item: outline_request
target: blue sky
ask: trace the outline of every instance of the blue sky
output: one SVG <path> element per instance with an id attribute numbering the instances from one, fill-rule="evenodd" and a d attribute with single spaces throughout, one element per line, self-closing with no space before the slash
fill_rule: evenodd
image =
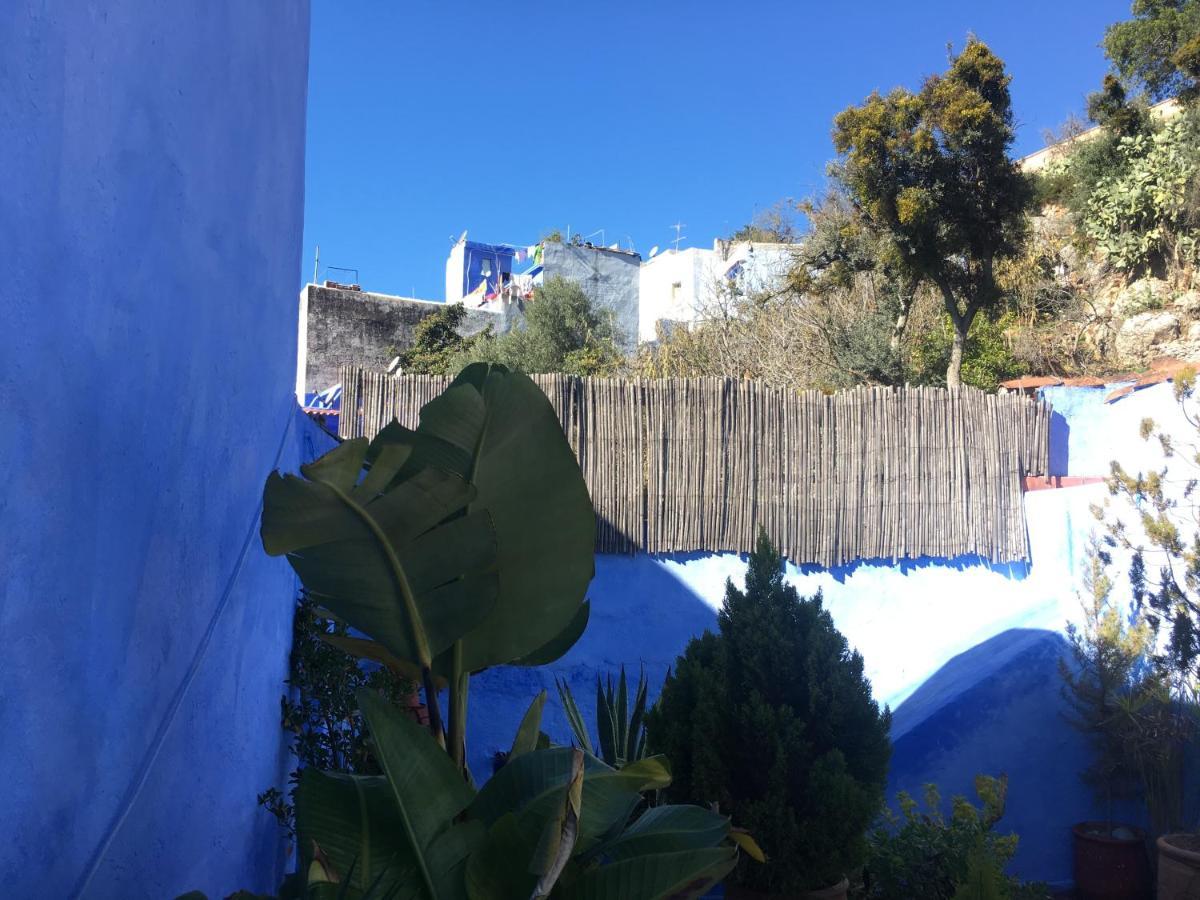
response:
<path id="1" fill-rule="evenodd" d="M 807 196 L 821 189 L 833 115 L 876 89 L 918 85 L 925 74 L 945 69 L 947 42 L 960 46 L 970 31 L 986 41 L 1009 65 L 1018 126 L 1017 155 L 1041 148 L 1043 132 L 1081 108 L 1107 67 L 1098 43 L 1107 24 L 1129 16 L 1129 0 L 920 0 L 847 4 L 794 2 L 492 3 L 409 0 L 313 0 L 308 119 L 305 230 L 302 281 L 311 278 L 315 244 L 324 266 L 355 267 L 365 289 L 441 300 L 444 292 L 444 262 L 452 240 L 466 229 L 474 240 L 529 244 L 554 228 L 587 234 L 603 228 L 606 242 L 632 243 L 644 256 L 652 245 L 669 246 L 675 221 L 685 223 L 683 246 L 707 246 L 782 198 Z"/>

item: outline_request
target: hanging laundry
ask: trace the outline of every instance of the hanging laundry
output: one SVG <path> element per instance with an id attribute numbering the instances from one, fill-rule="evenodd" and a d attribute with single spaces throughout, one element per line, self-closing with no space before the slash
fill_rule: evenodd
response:
<path id="1" fill-rule="evenodd" d="M 516 251 L 515 259 L 517 263 L 523 263 L 527 260 L 529 255 L 527 249 L 523 248 L 518 248 Z"/>
<path id="2" fill-rule="evenodd" d="M 531 248 L 534 250 L 532 254 L 535 265 L 541 265 L 543 258 L 543 245 L 540 243 Z"/>
<path id="3" fill-rule="evenodd" d="M 743 273 L 743 263 L 739 260 L 727 270 L 724 277 L 728 280 L 735 280 Z"/>

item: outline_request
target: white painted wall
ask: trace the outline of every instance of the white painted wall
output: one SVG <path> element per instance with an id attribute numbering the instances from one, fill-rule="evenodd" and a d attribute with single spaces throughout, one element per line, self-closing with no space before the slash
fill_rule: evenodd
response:
<path id="1" fill-rule="evenodd" d="M 780 289 L 784 284 L 797 245 L 753 242 L 729 242 L 716 240 L 712 249 L 694 248 L 667 251 L 643 263 L 640 271 L 639 340 L 644 342 L 656 340 L 656 326 L 660 321 L 692 323 L 703 318 L 706 310 L 711 310 L 719 298 L 719 285 L 726 280 L 730 269 L 740 264 L 740 271 L 733 279 L 744 293 L 756 293 Z"/>

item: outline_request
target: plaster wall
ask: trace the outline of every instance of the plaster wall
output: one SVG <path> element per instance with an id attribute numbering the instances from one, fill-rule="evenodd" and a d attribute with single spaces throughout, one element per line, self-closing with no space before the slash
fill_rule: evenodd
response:
<path id="1" fill-rule="evenodd" d="M 5 537 L 0 560 L 0 627 L 6 636 L 0 702 L 0 765 L 7 775 L 0 810 L 0 864 L 6 897 L 171 897 L 195 888 L 220 897 L 240 888 L 274 890 L 286 862 L 281 831 L 255 804 L 255 792 L 281 781 L 287 769 L 277 709 L 287 661 L 296 580 L 285 562 L 263 556 L 256 532 L 263 479 L 275 466 L 290 470 L 325 448 L 295 406 L 296 336 L 295 274 L 300 266 L 309 16 L 307 0 L 111 0 L 103 4 L 49 4 L 35 0 L 0 3 L 0 62 L 0 246 L 5 247 L 5 276 L 0 295 L 8 335 L 0 363 L 0 391 L 11 401 L 0 449 L 6 484 L 0 498 Z"/>
<path id="2" fill-rule="evenodd" d="M 1057 665 L 1064 648 L 1063 627 L 1080 616 L 1078 597 L 1088 537 L 1096 524 L 1089 507 L 1108 496 L 1103 484 L 1027 493 L 1024 501 L 1032 556 L 1028 565 L 994 566 L 980 559 L 867 560 L 833 570 L 787 565 L 787 577 L 805 595 L 821 590 L 837 625 L 863 657 L 877 700 L 895 710 L 889 799 L 900 789 L 920 795 L 925 782 L 938 782 L 947 801 L 954 792 L 972 796 L 974 775 L 1007 773 L 1010 780 L 1008 811 L 999 828 L 1018 832 L 1022 840 L 1012 871 L 1024 877 L 1065 884 L 1072 877 L 1067 826 L 1098 813 L 1093 797 L 1078 778 L 1089 757 L 1081 737 L 1064 720 Z M 556 741 L 571 739 L 553 684 L 556 675 L 568 680 L 588 722 L 594 722 L 595 676 L 644 667 L 655 697 L 668 669 L 690 638 L 714 626 L 727 578 L 741 583 L 745 560 L 734 554 L 599 556 L 591 590 L 592 620 L 582 639 L 561 661 L 545 669 L 493 669 L 472 680 L 471 766 L 477 776 L 490 773 L 492 753 L 508 749 L 523 710 L 540 689 L 549 690 L 545 727 Z M 1180 436 L 1190 433 L 1174 405 L 1170 385 L 1160 385 L 1105 406 L 1106 390 L 1069 388 L 1047 393 L 1060 416 L 1054 439 L 1065 474 L 1103 475 L 1114 457 L 1133 469 L 1157 465 L 1162 456 L 1138 437 L 1138 421 L 1150 414 Z"/>
<path id="3" fill-rule="evenodd" d="M 636 346 L 639 324 L 639 279 L 640 257 L 631 253 L 546 241 L 543 251 L 544 278 L 560 276 L 578 283 L 601 314 L 610 316 L 619 338 L 619 345 L 628 352 Z"/>
<path id="4" fill-rule="evenodd" d="M 669 250 L 645 262 L 639 272 L 639 341 L 656 340 L 658 323 L 690 323 L 700 320 L 720 299 L 720 287 L 725 284 L 735 285 L 742 293 L 751 294 L 777 290 L 784 284 L 796 247 L 790 244 L 750 242 L 732 242 L 716 240 L 712 249 L 690 248 L 678 251 Z"/>

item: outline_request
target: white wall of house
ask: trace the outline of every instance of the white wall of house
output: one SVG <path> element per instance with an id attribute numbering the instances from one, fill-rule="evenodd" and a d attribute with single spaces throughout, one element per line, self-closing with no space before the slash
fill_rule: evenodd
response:
<path id="1" fill-rule="evenodd" d="M 693 323 L 709 315 L 719 300 L 720 284 L 733 281 L 743 293 L 757 293 L 782 289 L 797 245 L 791 244 L 752 242 L 730 242 L 717 239 L 712 249 L 694 248 L 667 251 L 643 263 L 640 270 L 639 341 L 655 341 L 658 322 Z"/>

